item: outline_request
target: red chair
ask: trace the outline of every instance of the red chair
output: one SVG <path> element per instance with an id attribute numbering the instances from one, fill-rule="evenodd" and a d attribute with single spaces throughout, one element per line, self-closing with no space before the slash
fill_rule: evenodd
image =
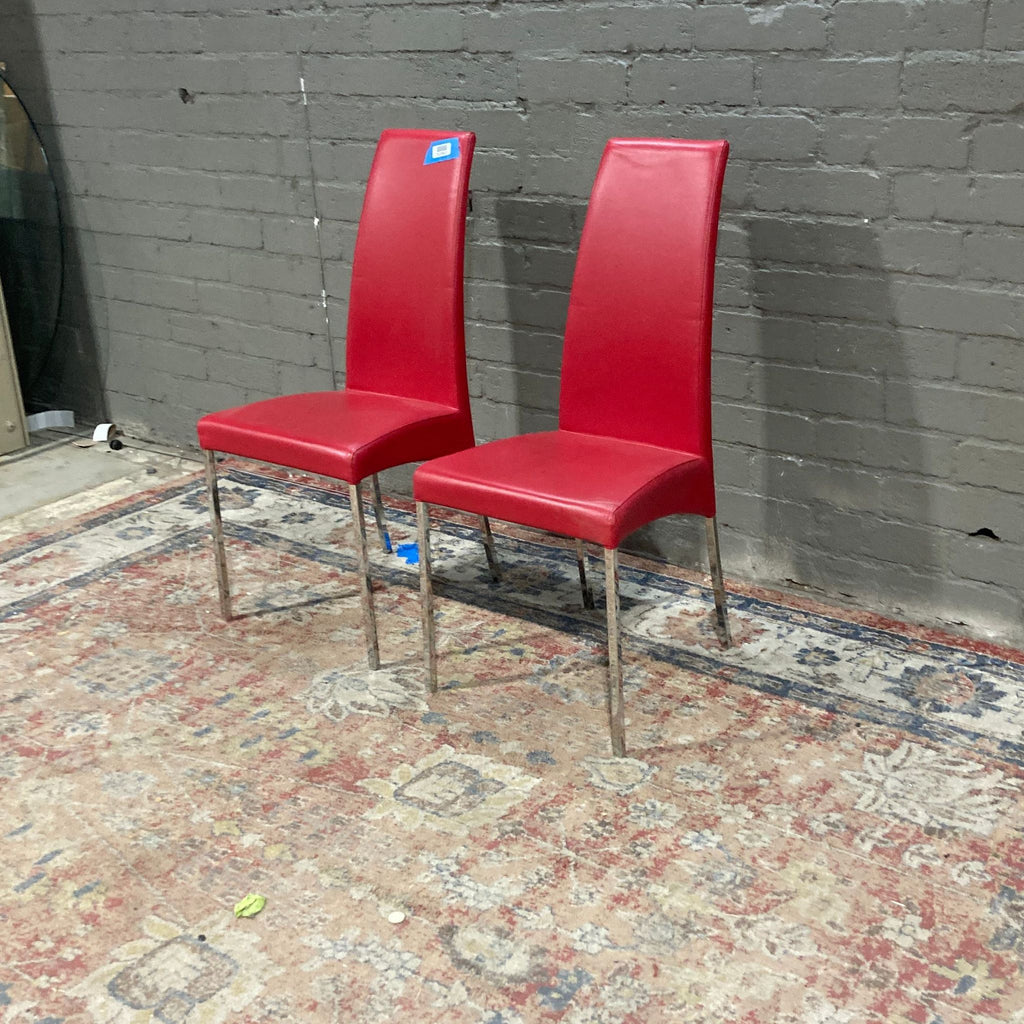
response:
<path id="1" fill-rule="evenodd" d="M 221 611 L 227 620 L 232 616 L 216 475 L 216 452 L 228 453 L 348 481 L 357 542 L 361 593 L 370 667 L 379 668 L 379 653 L 360 489 L 361 480 L 372 476 L 375 514 L 382 544 L 390 552 L 390 541 L 384 523 L 377 473 L 384 469 L 453 452 L 474 445 L 466 372 L 463 302 L 463 263 L 468 185 L 476 135 L 416 130 L 389 130 L 382 133 L 369 176 L 353 259 L 346 346 L 346 382 L 344 390 L 288 395 L 204 416 L 198 423 L 199 443 L 205 454 Z"/>
<path id="2" fill-rule="evenodd" d="M 646 523 L 677 512 L 705 516 L 719 639 L 725 647 L 730 641 L 718 546 L 711 434 L 710 363 L 713 287 L 719 207 L 728 147 L 727 142 L 615 138 L 607 144 L 594 185 L 578 255 L 565 334 L 558 429 L 496 441 L 425 463 L 415 473 L 425 650 L 431 691 L 438 687 L 430 565 L 428 504 L 432 503 L 575 537 L 584 602 L 588 604 L 583 540 L 604 546 L 609 654 L 608 694 L 612 747 L 616 756 L 625 754 L 623 690 L 619 630 L 618 547 L 625 536 Z"/>

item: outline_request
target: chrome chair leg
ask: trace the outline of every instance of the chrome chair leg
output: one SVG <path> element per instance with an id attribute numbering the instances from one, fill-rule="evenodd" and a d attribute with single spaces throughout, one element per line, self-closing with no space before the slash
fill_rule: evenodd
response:
<path id="1" fill-rule="evenodd" d="M 578 570 L 582 596 L 583 605 L 585 609 L 594 609 L 595 605 L 593 592 L 587 578 L 586 567 L 586 551 L 582 540 L 577 538 L 575 541 Z"/>
<path id="2" fill-rule="evenodd" d="M 705 521 L 710 568 L 715 604 L 716 618 L 716 632 L 723 647 L 728 647 L 732 643 L 727 615 L 726 593 L 723 580 L 719 550 L 719 543 L 716 517 L 707 517 Z"/>
<path id="3" fill-rule="evenodd" d="M 489 520 L 485 515 L 480 517 L 481 524 L 482 540 L 485 550 L 489 570 L 493 581 L 498 583 L 501 579 L 501 572 L 500 565 L 497 560 L 494 542 Z"/>
<path id="4" fill-rule="evenodd" d="M 229 622 L 232 618 L 231 600 L 218 487 L 216 471 L 216 454 L 212 451 L 204 450 L 206 479 L 208 495 L 208 507 L 210 512 L 220 610 L 224 619 Z"/>
<path id="5" fill-rule="evenodd" d="M 358 557 L 362 610 L 367 647 L 367 656 L 370 669 L 375 670 L 380 667 L 380 659 L 368 555 L 365 522 L 361 499 L 360 484 L 349 483 L 350 502 Z"/>
<path id="6" fill-rule="evenodd" d="M 373 497 L 373 506 L 377 529 L 383 550 L 387 553 L 392 553 L 392 542 L 386 527 L 379 480 L 378 475 L 373 473 L 372 477 Z"/>
<path id="7" fill-rule="evenodd" d="M 605 549 L 605 580 L 609 661 L 608 670 L 608 702 L 612 751 L 615 756 L 625 756 L 624 694 L 621 657 L 619 586 L 618 549 Z"/>
<path id="8" fill-rule="evenodd" d="M 426 503 L 416 502 L 421 599 L 422 631 L 425 664 L 428 675 L 428 685 L 430 693 L 436 693 L 438 688 L 437 677 L 437 662 L 433 596 L 431 576 L 429 508 Z"/>

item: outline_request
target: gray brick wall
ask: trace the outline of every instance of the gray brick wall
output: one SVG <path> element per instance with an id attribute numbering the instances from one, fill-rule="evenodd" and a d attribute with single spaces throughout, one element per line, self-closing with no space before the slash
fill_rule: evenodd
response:
<path id="1" fill-rule="evenodd" d="M 614 135 L 726 137 L 732 144 L 719 253 L 714 379 L 720 514 L 726 570 L 737 578 L 795 587 L 922 619 L 958 622 L 986 634 L 1024 640 L 1024 122 L 1024 8 L 1019 0 L 831 0 L 827 2 L 540 2 L 285 1 L 272 10 L 231 0 L 6 0 L 1 57 L 43 124 L 68 206 L 74 265 L 62 329 L 67 348 L 61 396 L 87 416 L 101 409 L 134 432 L 190 444 L 196 417 L 211 409 L 289 391 L 331 387 L 343 359 L 349 263 L 366 175 L 378 132 L 389 125 L 472 128 L 479 134 L 467 255 L 470 378 L 478 434 L 483 440 L 554 425 L 568 291 L 589 188 L 605 139 Z M 631 546 L 697 565 L 704 558 L 697 523 L 669 521 L 636 535 Z M 326 281 L 332 352 L 320 298 Z M 388 480 L 407 487 L 408 471 Z"/>

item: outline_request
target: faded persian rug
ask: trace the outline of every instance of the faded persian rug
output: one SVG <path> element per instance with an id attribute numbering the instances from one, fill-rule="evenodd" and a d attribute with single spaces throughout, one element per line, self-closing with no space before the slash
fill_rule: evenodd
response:
<path id="1" fill-rule="evenodd" d="M 202 482 L 194 476 L 0 546 L 0 1019 L 8 1023 L 439 1022 L 454 1024 L 705 1022 L 720 1024 L 979 1024 L 1024 1021 L 1024 655 L 731 586 L 732 650 L 718 648 L 704 580 L 634 560 L 622 572 L 629 758 L 611 758 L 604 701 L 604 612 L 581 609 L 573 555 L 560 541 L 522 532 L 497 538 L 506 580 L 491 584 L 475 531 L 459 519 L 435 525 L 441 692 L 426 694 L 421 657 L 413 520 L 407 506 L 391 513 L 391 531 L 402 555 L 373 555 L 383 669 L 366 670 L 347 499 L 338 489 L 234 463 L 222 489 L 238 620 L 219 619 Z M 250 892 L 267 898 L 258 916 L 236 919 L 231 908 Z"/>

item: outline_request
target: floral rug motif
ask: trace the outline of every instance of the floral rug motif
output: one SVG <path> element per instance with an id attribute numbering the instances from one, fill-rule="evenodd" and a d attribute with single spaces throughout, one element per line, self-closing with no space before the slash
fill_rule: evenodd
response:
<path id="1" fill-rule="evenodd" d="M 223 505 L 238 619 L 219 619 L 203 486 L 197 475 L 0 545 L 0 1021 L 22 1024 L 219 1024 L 268 1021 L 625 1024 L 956 1024 L 1024 1021 L 1024 654 L 729 585 L 734 647 L 722 651 L 712 629 L 710 593 L 702 578 L 627 557 L 622 590 L 628 757 L 610 757 L 605 699 L 604 611 L 582 609 L 573 554 L 560 541 L 517 530 L 496 536 L 505 579 L 492 584 L 475 529 L 456 516 L 435 520 L 440 692 L 428 694 L 422 668 L 416 555 L 372 554 L 383 668 L 367 670 L 347 499 L 341 488 L 235 462 L 224 469 Z M 403 502 L 388 513 L 395 545 L 415 542 L 412 512 Z M 250 891 L 268 897 L 258 917 L 235 919 L 232 906 Z"/>

